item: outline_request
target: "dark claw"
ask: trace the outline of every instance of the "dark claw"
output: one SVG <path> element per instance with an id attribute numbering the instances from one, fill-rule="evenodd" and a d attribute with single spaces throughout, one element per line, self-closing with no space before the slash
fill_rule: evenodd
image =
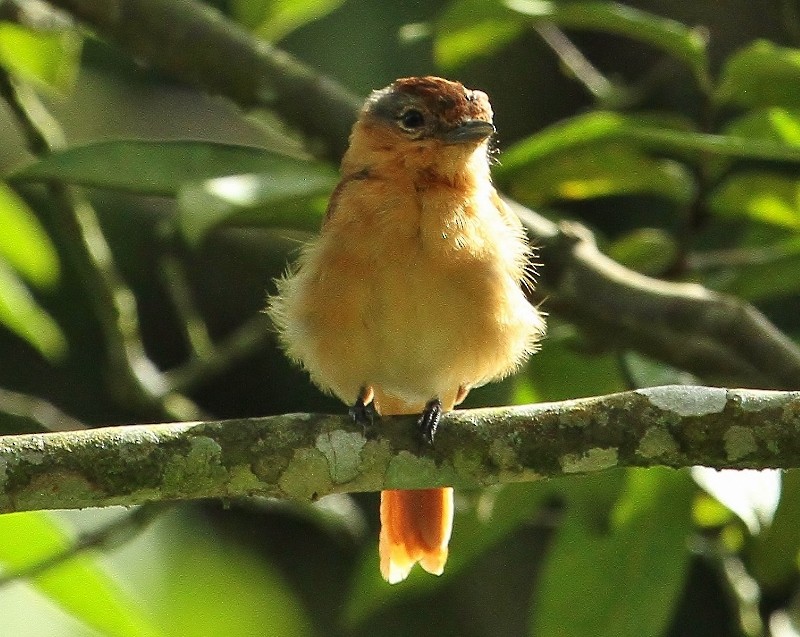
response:
<path id="1" fill-rule="evenodd" d="M 432 445 L 440 421 L 442 412 L 442 404 L 440 399 L 435 398 L 427 402 L 418 423 L 423 440 Z"/>
<path id="2" fill-rule="evenodd" d="M 365 438 L 371 439 L 375 438 L 376 434 L 374 423 L 375 420 L 380 417 L 374 407 L 373 402 L 365 403 L 363 397 L 360 396 L 349 410 L 349 414 L 356 423 L 361 424 Z"/>

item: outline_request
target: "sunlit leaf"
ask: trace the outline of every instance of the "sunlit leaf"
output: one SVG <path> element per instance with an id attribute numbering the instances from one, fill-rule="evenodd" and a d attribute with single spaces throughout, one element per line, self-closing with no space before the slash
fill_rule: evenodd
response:
<path id="1" fill-rule="evenodd" d="M 90 555 L 82 554 L 34 578 L 31 583 L 38 590 L 73 616 L 109 637 L 154 637 L 161 635 L 137 609 Z M 30 512 L 0 515 L 0 565 L 7 569 L 18 570 L 37 563 L 70 547 L 71 538 L 49 513 Z"/>
<path id="2" fill-rule="evenodd" d="M 662 50 L 683 61 L 690 67 L 701 84 L 706 85 L 708 61 L 706 51 L 706 39 L 700 30 L 690 28 L 676 21 L 653 14 L 617 2 L 562 2 L 547 0 L 506 0 L 506 6 L 535 23 L 543 20 L 565 28 L 593 30 L 620 35 L 643 42 Z"/>
<path id="3" fill-rule="evenodd" d="M 453 69 L 476 57 L 490 54 L 518 36 L 525 28 L 524 22 L 498 0 L 460 0 L 450 4 L 436 22 L 436 29 L 434 43 L 434 54 L 437 62 L 443 69 Z"/>
<path id="4" fill-rule="evenodd" d="M 310 206 L 298 205 L 300 201 L 307 203 L 313 197 L 330 192 L 337 180 L 337 173 L 324 164 L 292 163 L 277 167 L 268 173 L 241 175 L 222 177 L 198 183 L 190 183 L 181 188 L 178 195 L 179 213 L 179 225 L 184 235 L 190 243 L 197 244 L 209 229 L 230 218 L 247 212 L 262 225 L 314 231 L 319 229 L 321 215 L 310 213 Z"/>
<path id="5" fill-rule="evenodd" d="M 571 635 L 592 635 L 596 637 L 637 637 L 663 634 L 683 586 L 689 561 L 688 538 L 692 530 L 691 506 L 695 488 L 687 473 L 664 469 L 630 470 L 628 484 L 616 506 L 607 529 L 594 527 L 581 517 L 579 507 L 570 508 L 549 553 L 546 564 L 534 590 L 530 634 L 539 637 Z"/>
<path id="6" fill-rule="evenodd" d="M 800 109 L 789 109 L 781 107 L 766 107 L 750 111 L 730 121 L 724 129 L 724 134 L 732 138 L 756 140 L 783 145 L 789 147 L 800 148 Z M 719 178 L 732 164 L 732 158 L 726 157 L 714 157 L 707 166 L 711 179 Z"/>
<path id="7" fill-rule="evenodd" d="M 56 359 L 63 355 L 67 346 L 66 341 L 60 329 L 53 319 L 38 305 L 24 284 L 1 257 L 0 260 L 0 324 L 9 329 L 28 342 L 47 358 Z"/>
<path id="8" fill-rule="evenodd" d="M 585 200 L 599 197 L 640 193 L 659 195 L 678 202 L 687 202 L 694 192 L 694 180 L 690 173 L 679 164 L 673 161 L 651 158 L 633 148 L 618 144 L 596 144 L 573 149 L 568 152 L 554 153 L 545 160 L 531 162 L 522 170 L 516 172 L 514 179 L 508 186 L 513 196 L 532 206 L 538 206 L 558 200 Z"/>
<path id="9" fill-rule="evenodd" d="M 284 156 L 261 148 L 203 141 L 161 141 L 121 140 L 95 143 L 56 152 L 19 170 L 11 177 L 16 180 L 34 181 L 53 179 L 89 186 L 119 189 L 148 194 L 175 195 L 185 183 L 237 174 L 258 173 L 283 175 L 295 171 L 304 172 L 313 171 L 309 162 Z"/>
<path id="10" fill-rule="evenodd" d="M 72 87 L 79 67 L 82 39 L 78 31 L 72 29 L 48 31 L 37 31 L 9 22 L 0 22 L 0 64 L 24 78 L 58 90 L 66 90 Z"/>
<path id="11" fill-rule="evenodd" d="M 45 287 L 51 286 L 57 281 L 59 274 L 59 260 L 52 243 L 31 209 L 15 192 L 4 183 L 0 182 L 0 248 L 0 256 L 32 284 Z"/>
<path id="12" fill-rule="evenodd" d="M 708 207 L 716 214 L 729 217 L 747 217 L 755 221 L 800 231 L 800 180 L 776 173 L 760 172 L 741 172 L 733 175 L 711 194 Z"/>
<path id="13" fill-rule="evenodd" d="M 719 101 L 747 107 L 780 106 L 790 108 L 800 108 L 800 92 L 796 89 L 800 83 L 800 49 L 786 48 L 765 40 L 758 40 L 728 58 L 722 71 L 716 97 Z"/>
<path id="14" fill-rule="evenodd" d="M 272 41 L 277 41 L 292 31 L 331 12 L 342 4 L 344 0 L 234 0 L 231 7 L 234 17 L 239 21 L 265 39 Z"/>
<path id="15" fill-rule="evenodd" d="M 156 576 L 150 576 L 151 588 L 148 594 L 169 634 L 184 637 L 201 637 L 223 635 L 227 637 L 248 637 L 252 635 L 304 637 L 312 635 L 311 622 L 306 609 L 279 572 L 262 559 L 214 533 L 203 519 L 187 512 L 183 515 L 170 515 L 157 522 L 153 530 L 157 541 L 153 542 L 159 557 L 153 559 L 151 550 L 141 558 L 150 561 Z"/>
<path id="16" fill-rule="evenodd" d="M 762 528 L 771 524 L 778 503 L 781 490 L 781 472 L 777 470 L 718 470 L 706 467 L 693 467 L 692 476 L 702 488 L 739 517 L 745 524 L 753 535 L 758 534 Z"/>
<path id="17" fill-rule="evenodd" d="M 748 112 L 729 123 L 725 130 L 726 134 L 736 137 L 766 140 L 783 143 L 790 146 L 800 147 L 800 109 L 790 109 L 779 107 L 770 107 Z"/>
<path id="18" fill-rule="evenodd" d="M 501 164 L 494 170 L 500 184 L 506 184 L 517 172 L 533 162 L 543 160 L 554 153 L 589 145 L 601 141 L 623 141 L 636 144 L 649 150 L 674 153 L 706 153 L 720 156 L 781 161 L 800 162 L 800 148 L 785 143 L 725 135 L 705 134 L 662 126 L 652 120 L 636 116 L 628 116 L 611 112 L 597 111 L 557 123 L 511 146 L 501 155 Z"/>

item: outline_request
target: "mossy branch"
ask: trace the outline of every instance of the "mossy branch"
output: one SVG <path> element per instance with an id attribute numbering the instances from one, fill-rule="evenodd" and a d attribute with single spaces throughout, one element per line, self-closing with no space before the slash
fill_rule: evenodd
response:
<path id="1" fill-rule="evenodd" d="M 800 393 L 687 386 L 667 386 L 557 403 L 451 412 L 445 415 L 433 448 L 419 442 L 412 417 L 390 417 L 378 423 L 378 437 L 366 439 L 360 426 L 344 416 L 297 414 L 229 421 L 143 425 L 0 437 L 0 512 L 136 504 L 154 501 L 259 495 L 309 501 L 331 493 L 450 485 L 471 488 L 494 484 L 597 471 L 618 466 L 668 466 L 677 468 L 699 465 L 721 468 L 800 468 Z"/>

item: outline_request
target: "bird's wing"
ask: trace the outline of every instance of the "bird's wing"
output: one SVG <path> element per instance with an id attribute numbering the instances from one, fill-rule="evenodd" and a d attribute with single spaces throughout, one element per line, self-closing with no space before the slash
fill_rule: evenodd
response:
<path id="1" fill-rule="evenodd" d="M 338 183 L 334 189 L 328 202 L 325 215 L 322 226 L 324 227 L 334 215 L 336 211 L 344 189 L 354 181 L 367 179 L 370 175 L 368 167 L 361 170 L 344 176 Z"/>

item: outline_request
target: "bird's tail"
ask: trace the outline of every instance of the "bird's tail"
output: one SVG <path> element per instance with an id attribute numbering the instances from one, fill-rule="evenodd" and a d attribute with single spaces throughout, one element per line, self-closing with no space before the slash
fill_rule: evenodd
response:
<path id="1" fill-rule="evenodd" d="M 453 524 L 453 489 L 448 487 L 416 490 L 382 490 L 380 510 L 381 528 L 379 544 L 380 566 L 381 573 L 385 580 L 392 584 L 404 581 L 415 563 L 419 563 L 426 572 L 438 575 L 442 574 L 448 555 L 448 546 Z M 376 389 L 375 406 L 381 415 L 419 414 L 423 409 L 418 406 L 409 406 L 382 395 Z"/>
<path id="2" fill-rule="evenodd" d="M 381 528 L 379 546 L 381 575 L 391 584 L 398 583 L 406 578 L 414 564 L 418 563 L 429 573 L 440 575 L 443 571 L 448 555 L 448 544 L 451 534 L 453 518 L 453 489 L 448 487 L 416 490 L 389 490 L 381 492 Z"/>

